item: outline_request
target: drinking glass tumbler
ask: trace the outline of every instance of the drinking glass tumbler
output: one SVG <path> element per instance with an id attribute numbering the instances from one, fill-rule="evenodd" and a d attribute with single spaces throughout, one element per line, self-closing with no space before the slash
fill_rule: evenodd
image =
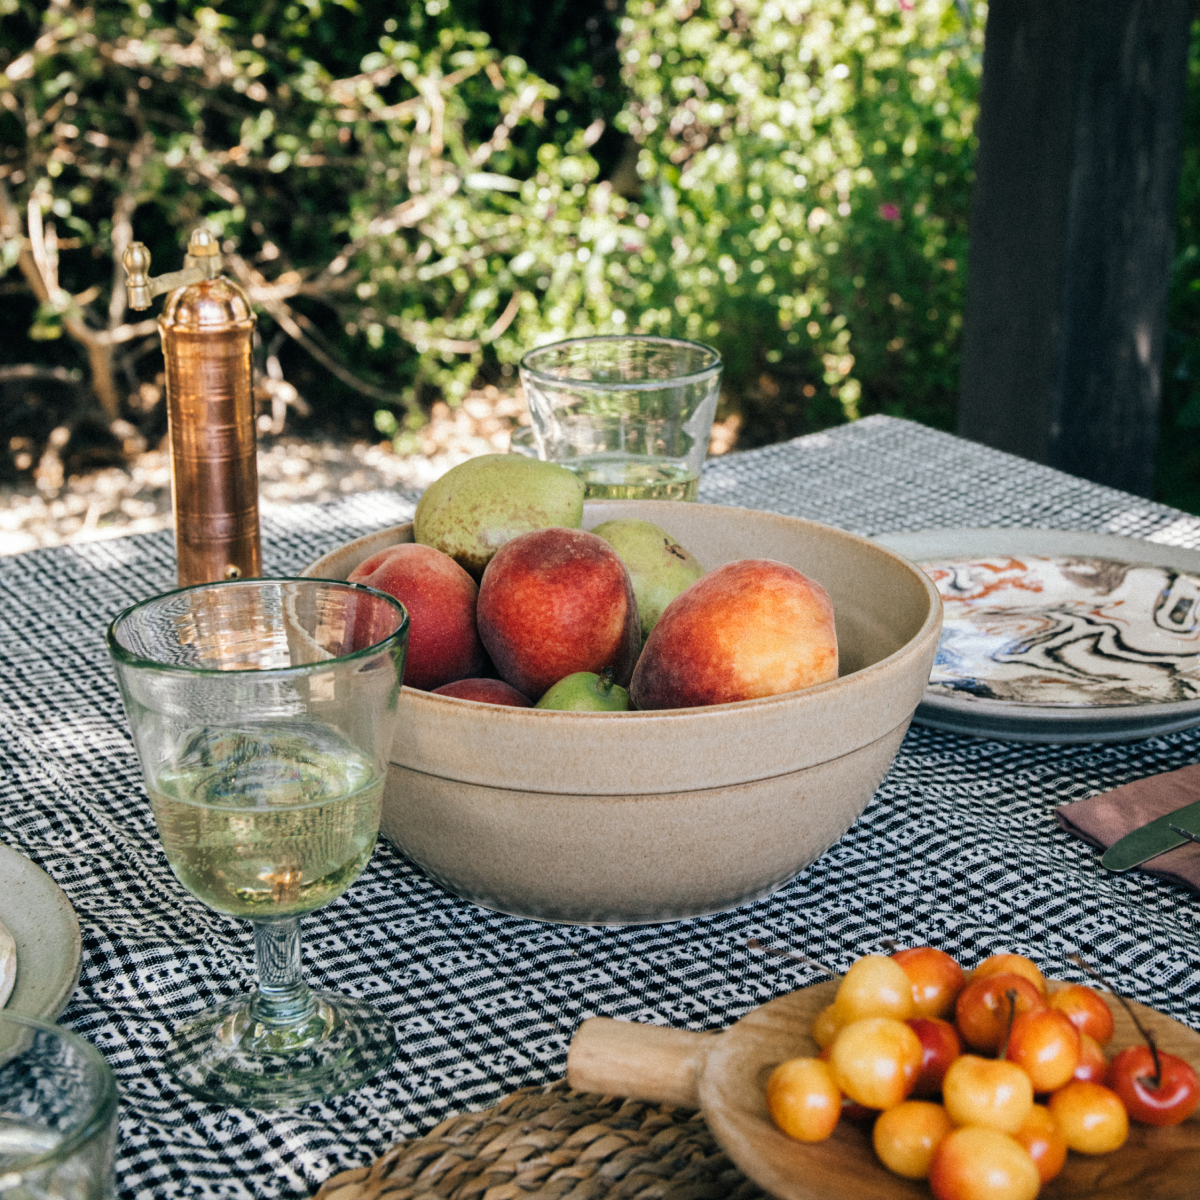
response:
<path id="1" fill-rule="evenodd" d="M 518 368 L 531 415 L 538 457 L 570 468 L 584 479 L 588 499 L 660 499 L 695 500 L 717 406 L 722 363 L 718 352 L 706 345 L 678 339 L 646 336 L 608 336 L 567 340 L 531 350 L 524 355 Z"/>
<path id="2" fill-rule="evenodd" d="M 392 1021 L 366 1003 L 339 994 L 310 990 L 301 976 L 299 918 L 341 896 L 366 865 L 374 847 L 408 640 L 409 618 L 399 601 L 363 585 L 315 579 L 252 579 L 199 585 L 146 600 L 120 613 L 108 630 L 108 644 L 163 847 L 174 875 L 200 901 L 222 913 L 252 921 L 258 982 L 255 993 L 236 998 L 177 1027 L 165 1067 L 185 1089 L 208 1100 L 251 1108 L 273 1108 L 301 1104 L 352 1089 L 386 1066 L 395 1050 Z"/>
<path id="3" fill-rule="evenodd" d="M 113 1164 L 117 1128 L 118 1094 L 114 1076 L 101 1054 L 89 1042 L 62 1028 L 23 1016 L 0 1013 L 0 1195 L 6 1200 L 108 1200 L 115 1195 Z"/>

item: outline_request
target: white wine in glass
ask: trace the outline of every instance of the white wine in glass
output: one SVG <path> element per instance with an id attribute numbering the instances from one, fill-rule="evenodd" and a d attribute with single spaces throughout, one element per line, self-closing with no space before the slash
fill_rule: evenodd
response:
<path id="1" fill-rule="evenodd" d="M 394 1053 L 395 1031 L 387 1017 L 362 1001 L 309 989 L 300 973 L 299 917 L 341 896 L 369 861 L 378 831 L 381 799 L 408 637 L 408 617 L 397 600 L 361 585 L 306 579 L 253 579 L 181 589 L 132 606 L 112 621 L 108 642 L 166 858 L 179 881 L 209 908 L 253 922 L 259 988 L 178 1027 L 165 1065 L 182 1087 L 206 1099 L 254 1109 L 297 1105 L 352 1089 L 383 1068 Z"/>

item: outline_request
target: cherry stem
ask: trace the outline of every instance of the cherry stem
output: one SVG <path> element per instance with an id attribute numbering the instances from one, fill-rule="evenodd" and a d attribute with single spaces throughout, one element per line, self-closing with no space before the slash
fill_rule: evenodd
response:
<path id="1" fill-rule="evenodd" d="M 1151 1051 L 1155 1069 L 1153 1080 L 1148 1080 L 1156 1090 L 1161 1086 L 1162 1071 L 1160 1057 L 1154 1037 L 1143 1025 L 1132 1007 L 1123 996 L 1116 992 L 1107 982 L 1100 973 L 1089 964 L 1078 954 L 1070 954 L 1069 958 L 1107 988 L 1122 1006 Z"/>
<path id="2" fill-rule="evenodd" d="M 748 948 L 779 956 L 788 957 L 803 963 L 820 971 L 831 979 L 836 980 L 841 977 L 830 970 L 818 961 L 806 955 L 786 949 L 780 949 L 764 945 L 758 938 L 750 938 L 747 943 Z"/>
<path id="3" fill-rule="evenodd" d="M 1013 987 L 1004 991 L 1009 1003 L 1009 1010 L 1007 1027 L 1003 1043 L 998 1054 L 1000 1060 L 1006 1059 L 1008 1047 L 1016 1014 L 1017 991 Z"/>

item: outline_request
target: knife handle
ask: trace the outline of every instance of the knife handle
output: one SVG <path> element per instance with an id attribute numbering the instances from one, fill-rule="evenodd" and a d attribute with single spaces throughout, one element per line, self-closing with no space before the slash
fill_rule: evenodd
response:
<path id="1" fill-rule="evenodd" d="M 718 1035 L 596 1017 L 583 1021 L 573 1038 L 568 1051 L 567 1082 L 573 1089 L 698 1109 L 700 1105 L 698 1085 L 709 1051 Z"/>

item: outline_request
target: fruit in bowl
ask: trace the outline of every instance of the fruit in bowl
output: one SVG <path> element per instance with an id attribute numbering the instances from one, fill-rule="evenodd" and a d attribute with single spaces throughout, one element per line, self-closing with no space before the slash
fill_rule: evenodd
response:
<path id="1" fill-rule="evenodd" d="M 547 528 L 517 536 L 498 550 L 483 572 L 478 605 L 479 633 L 501 677 L 536 702 L 551 687 L 571 674 L 611 669 L 617 685 L 628 685 L 640 647 L 640 628 L 634 592 L 628 572 L 615 550 L 603 539 L 582 530 Z"/>
<path id="2" fill-rule="evenodd" d="M 445 473 L 425 490 L 415 512 L 413 540 L 445 552 L 478 579 L 497 549 L 519 534 L 554 526 L 579 528 L 582 519 L 584 484 L 578 475 L 562 467 L 523 456 L 495 454 L 470 459 Z"/>
<path id="3" fill-rule="evenodd" d="M 793 567 L 772 560 L 748 559 L 726 564 L 699 579 L 669 603 L 649 637 L 638 661 L 630 688 L 631 701 L 637 709 L 666 709 L 735 702 L 798 690 L 834 680 L 839 672 L 834 608 L 825 589 Z"/>
<path id="4" fill-rule="evenodd" d="M 742 559 L 781 562 L 824 587 L 836 617 L 838 676 L 803 689 L 735 702 L 635 712 L 566 711 L 477 704 L 404 687 L 383 806 L 382 831 L 432 877 L 468 900 L 520 916 L 593 924 L 670 920 L 725 909 L 772 892 L 795 875 L 840 836 L 866 805 L 889 767 L 927 682 L 941 625 L 941 604 L 931 580 L 906 559 L 857 535 L 795 518 L 716 505 L 646 501 L 606 501 L 583 505 L 583 530 L 626 518 L 653 523 L 713 572 Z M 337 548 L 304 573 L 341 579 L 378 550 L 413 540 L 413 526 L 402 524 Z"/>
<path id="5" fill-rule="evenodd" d="M 621 557 L 629 572 L 635 593 L 643 640 L 648 638 L 667 605 L 704 575 L 704 568 L 690 552 L 658 525 L 651 522 L 634 518 L 617 518 L 596 526 L 593 532 L 610 543 Z"/>
<path id="6" fill-rule="evenodd" d="M 354 569 L 351 578 L 385 590 L 409 606 L 415 648 L 405 684 L 424 690 L 484 672 L 482 641 L 498 676 L 534 702 L 571 674 L 608 671 L 619 688 L 629 686 L 636 662 L 641 664 L 628 709 L 670 709 L 736 702 L 803 688 L 837 677 L 838 657 L 833 605 L 822 586 L 787 564 L 757 558 L 728 564 L 707 575 L 699 561 L 661 526 L 637 517 L 615 518 L 583 532 L 572 473 L 552 464 L 494 454 L 467 461 L 445 473 L 418 503 L 413 534 L 420 547 L 385 549 Z M 477 605 L 468 577 L 458 561 L 481 579 Z M 477 618 L 471 630 L 468 608 Z"/>
<path id="7" fill-rule="evenodd" d="M 428 691 L 454 681 L 483 675 L 487 667 L 487 657 L 477 629 L 476 612 L 478 588 L 471 576 L 449 556 L 429 546 L 411 543 L 388 547 L 372 555 L 352 571 L 347 579 L 382 590 L 402 601 L 410 617 L 410 637 L 404 672 L 404 683 Z"/>

